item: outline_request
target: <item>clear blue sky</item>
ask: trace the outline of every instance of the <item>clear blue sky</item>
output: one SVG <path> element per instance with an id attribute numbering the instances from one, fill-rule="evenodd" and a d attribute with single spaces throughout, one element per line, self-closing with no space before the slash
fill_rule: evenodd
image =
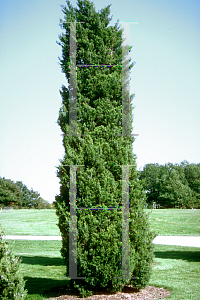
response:
<path id="1" fill-rule="evenodd" d="M 97 11 L 111 3 L 112 26 L 116 21 L 138 21 L 138 24 L 130 25 L 130 43 L 133 47 L 131 53 L 132 61 L 136 61 L 136 65 L 131 69 L 131 78 L 130 91 L 135 94 L 134 104 L 134 132 L 139 134 L 133 145 L 133 150 L 137 157 L 138 170 L 148 163 L 166 164 L 166 162 L 179 163 L 185 159 L 192 163 L 200 163 L 200 0 L 131 0 L 127 1 L 111 0 L 93 0 Z M 54 201 L 55 194 L 59 194 L 59 180 L 56 176 L 56 167 L 64 153 L 60 128 L 56 123 L 62 100 L 59 91 L 62 84 L 68 85 L 59 65 L 58 56 L 61 56 L 61 47 L 56 44 L 59 35 L 62 31 L 59 25 L 59 19 L 64 17 L 60 6 L 67 3 L 63 0 L 1 0 L 0 5 L 0 176 L 16 181 L 22 181 L 27 187 L 39 192 L 42 197 L 50 202 Z M 76 0 L 71 0 L 72 5 L 77 7 Z"/>

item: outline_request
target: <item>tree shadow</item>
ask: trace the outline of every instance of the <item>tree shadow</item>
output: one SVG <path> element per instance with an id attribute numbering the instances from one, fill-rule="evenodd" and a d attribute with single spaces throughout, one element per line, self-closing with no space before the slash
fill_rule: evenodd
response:
<path id="1" fill-rule="evenodd" d="M 200 262 L 200 251 L 156 251 L 154 252 L 155 258 L 168 259 L 176 259 L 185 260 L 191 262 Z"/>
<path id="2" fill-rule="evenodd" d="M 60 280 L 45 278 L 37 277 L 39 278 L 25 277 L 23 278 L 26 280 L 25 289 L 26 289 L 28 290 L 28 294 L 38 294 L 41 296 L 46 298 L 57 297 L 64 295 L 76 296 L 77 298 L 81 298 L 80 294 L 77 290 L 69 288 L 69 284 L 70 280 Z M 114 295 L 117 293 L 112 293 L 105 288 L 101 287 L 103 288 L 98 288 L 98 290 L 93 290 L 93 295 Z M 139 289 L 127 285 L 123 287 L 122 292 L 125 293 L 135 293 L 139 291 Z"/>
<path id="3" fill-rule="evenodd" d="M 44 297 L 53 297 L 53 296 L 57 297 L 64 294 L 74 295 L 78 295 L 78 293 L 74 292 L 70 289 L 69 288 L 69 280 L 59 280 L 47 278 L 35 277 L 29 277 L 25 276 L 24 279 L 26 281 L 25 288 L 26 289 L 28 290 L 28 294 L 38 294 Z"/>
<path id="4" fill-rule="evenodd" d="M 65 265 L 64 259 L 55 257 L 38 256 L 23 256 L 23 255 L 19 257 L 23 260 L 20 261 L 24 264 L 33 265 L 52 266 L 60 266 Z"/>
<path id="5" fill-rule="evenodd" d="M 26 282 L 25 287 L 30 295 L 37 294 L 44 298 L 58 297 L 64 295 L 76 296 L 77 298 L 81 298 L 80 294 L 77 290 L 70 288 L 70 279 L 56 279 L 37 277 L 31 277 L 25 276 L 24 279 Z M 65 266 L 64 259 L 56 257 L 30 256 L 20 256 L 23 264 L 31 265 L 52 266 Z M 183 252 L 173 251 L 168 251 L 162 252 L 156 251 L 158 252 L 154 252 L 155 257 L 175 259 L 183 259 Z M 112 293 L 104 287 L 98 289 L 93 291 L 93 295 L 114 295 L 117 293 Z M 139 289 L 131 286 L 132 285 L 125 285 L 122 290 L 123 293 L 129 293 L 127 294 L 135 293 L 139 292 Z M 199 254 L 199 252 L 188 251 L 185 255 L 188 260 L 192 258 L 196 253 L 196 259 Z M 155 261 L 152 265 L 157 264 Z M 197 260 L 194 261 L 199 261 L 199 256 Z"/>

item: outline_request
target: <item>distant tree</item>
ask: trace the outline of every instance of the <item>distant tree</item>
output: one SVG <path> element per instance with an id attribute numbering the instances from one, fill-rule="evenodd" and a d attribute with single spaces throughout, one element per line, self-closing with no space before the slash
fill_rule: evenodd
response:
<path id="1" fill-rule="evenodd" d="M 36 191 L 33 191 L 32 187 L 30 191 L 30 204 L 29 204 L 31 208 L 39 209 L 50 208 L 50 203 L 42 198 L 40 195 L 40 193 Z"/>
<path id="2" fill-rule="evenodd" d="M 185 175 L 185 168 L 189 163 L 185 160 L 179 164 L 175 163 L 173 168 L 178 172 L 180 180 L 181 180 L 183 184 L 188 184 L 188 182 Z"/>
<path id="3" fill-rule="evenodd" d="M 22 198 L 22 194 L 20 190 L 11 179 L 5 179 L 5 177 L 2 178 L 0 178 L 0 205 L 3 206 L 11 206 L 11 205 L 15 207 L 17 206 L 22 207 L 22 203 L 21 198 Z M 13 202 L 15 204 L 10 204 Z"/>
<path id="4" fill-rule="evenodd" d="M 39 198 L 40 198 L 40 194 L 36 191 L 34 191 L 31 187 L 30 192 L 31 203 L 31 207 L 32 207 L 36 208 L 38 205 L 40 201 Z"/>
<path id="5" fill-rule="evenodd" d="M 16 183 L 15 183 L 19 188 L 22 194 L 22 200 L 21 198 L 22 203 L 22 207 L 25 208 L 31 208 L 32 206 L 32 202 L 31 195 L 30 191 L 25 184 L 22 183 L 22 181 L 16 181 Z"/>
<path id="6" fill-rule="evenodd" d="M 55 205 L 55 201 L 53 201 L 50 205 L 51 209 L 56 209 Z"/>
<path id="7" fill-rule="evenodd" d="M 188 172 L 188 179 L 190 173 L 187 161 L 183 161 L 179 166 L 178 164 L 166 163 L 165 165 L 153 164 L 149 164 L 145 165 L 142 171 L 140 171 L 139 178 L 145 189 L 147 198 L 147 203 L 155 202 L 165 208 L 180 207 L 190 208 L 191 206 L 195 206 L 196 200 L 196 193 L 192 191 L 193 181 L 191 179 L 189 180 L 190 184 L 189 184 L 185 174 Z M 198 179 L 197 184 L 198 186 Z"/>
<path id="8" fill-rule="evenodd" d="M 185 176 L 186 179 L 191 190 L 192 190 L 193 196 L 193 202 L 194 202 L 193 206 L 197 208 L 200 208 L 200 163 L 196 164 L 186 164 L 184 168 Z"/>
<path id="9" fill-rule="evenodd" d="M 139 180 L 140 180 L 143 187 L 146 192 L 146 197 L 147 197 L 146 201 L 148 204 L 152 204 L 152 202 L 158 202 L 159 191 L 158 188 L 158 180 L 160 177 L 160 173 L 161 171 L 160 166 L 157 162 L 156 164 L 146 164 L 143 169 L 143 170 L 139 172 Z"/>
<path id="10" fill-rule="evenodd" d="M 178 208 L 183 207 L 187 208 L 192 198 L 192 192 L 188 185 L 185 185 L 182 181 L 179 176 L 179 173 L 173 168 L 170 169 L 168 163 L 164 166 L 169 169 L 167 174 L 160 175 L 162 176 L 157 180 L 157 188 L 159 192 L 158 201 L 159 204 L 164 207 L 169 208 L 176 207 Z"/>
<path id="11" fill-rule="evenodd" d="M 49 209 L 51 208 L 50 203 L 42 198 L 38 192 L 33 191 L 33 189 L 29 190 L 26 185 L 21 182 L 22 181 L 17 181 L 15 184 L 18 186 L 22 194 L 22 207 L 25 208 L 45 209 Z"/>
<path id="12" fill-rule="evenodd" d="M 52 208 L 49 202 L 40 197 L 38 202 L 38 206 L 37 204 L 36 208 L 41 209 L 51 209 Z"/>

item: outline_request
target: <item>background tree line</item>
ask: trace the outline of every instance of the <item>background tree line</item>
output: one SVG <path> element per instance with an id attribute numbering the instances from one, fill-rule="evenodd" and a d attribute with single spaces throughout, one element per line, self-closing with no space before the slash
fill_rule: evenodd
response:
<path id="1" fill-rule="evenodd" d="M 146 195 L 146 203 L 150 205 L 154 202 L 160 204 L 161 208 L 200 208 L 200 163 L 196 164 L 190 164 L 185 160 L 179 164 L 168 163 L 164 165 L 159 165 L 158 163 L 152 164 L 146 164 L 142 170 L 138 171 L 138 178 L 141 182 Z M 54 205 L 43 199 L 37 191 L 29 190 L 26 185 L 19 181 L 14 182 L 14 181 L 0 177 L 0 208 L 6 206 L 11 206 L 14 208 L 29 208 L 46 209 L 54 208 Z"/>
<path id="2" fill-rule="evenodd" d="M 144 170 L 139 171 L 139 180 L 141 180 L 143 187 L 146 192 L 146 200 L 147 204 L 151 204 L 154 202 L 161 205 L 161 208 L 200 208 L 200 163 L 196 164 L 190 164 L 185 160 L 179 164 L 168 163 L 164 165 L 154 164 L 146 164 L 143 169 Z"/>
<path id="3" fill-rule="evenodd" d="M 42 198 L 38 192 L 33 190 L 32 188 L 29 190 L 26 185 L 21 182 L 22 181 L 17 181 L 15 182 L 9 179 L 1 178 L 0 176 L 0 208 L 11 206 L 14 208 L 28 208 L 43 209 L 47 208 L 48 209 L 53 208 L 53 205 L 52 205 L 47 201 Z"/>

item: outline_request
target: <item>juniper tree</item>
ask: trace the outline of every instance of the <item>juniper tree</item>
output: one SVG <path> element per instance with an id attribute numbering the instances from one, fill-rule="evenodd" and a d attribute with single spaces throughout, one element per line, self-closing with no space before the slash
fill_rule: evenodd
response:
<path id="1" fill-rule="evenodd" d="M 122 32 L 117 23 L 113 26 L 108 26 L 112 18 L 109 18 L 111 4 L 97 13 L 93 4 L 87 0 L 78 0 L 78 8 L 73 8 L 68 0 L 67 6 L 61 6 L 65 17 L 61 27 L 66 31 L 59 37 L 62 50 L 61 67 L 70 85 L 69 87 L 62 86 L 60 93 L 62 98 L 62 104 L 57 121 L 63 133 L 64 156 L 57 168 L 57 175 L 60 179 L 60 194 L 56 196 L 55 200 L 56 213 L 59 218 L 58 224 L 62 237 L 62 244 L 61 253 L 66 263 L 66 276 L 70 277 L 69 270 L 70 255 L 77 254 L 77 258 L 72 262 L 77 263 L 77 276 L 85 279 L 71 279 L 70 283 L 72 288 L 77 288 L 82 296 L 91 295 L 93 290 L 108 289 L 112 292 L 121 291 L 124 285 L 128 283 L 140 288 L 145 287 L 150 277 L 153 257 L 153 246 L 152 241 L 155 236 L 149 229 L 148 217 L 144 212 L 145 204 L 142 187 L 139 182 L 136 167 L 136 157 L 133 153 L 132 146 L 135 137 L 122 135 L 122 86 L 124 90 L 128 83 L 122 80 Z M 124 248 L 122 241 L 122 182 L 126 180 L 130 187 L 129 196 L 130 204 L 129 213 L 130 265 L 130 275 L 133 279 L 122 277 L 121 261 Z M 74 238 L 77 243 L 77 253 L 74 249 L 70 254 L 70 244 L 69 240 L 72 222 L 70 203 L 72 195 L 70 192 L 74 174 L 71 169 L 76 170 L 76 165 L 79 165 L 75 174 L 77 182 L 76 187 L 77 191 L 76 200 L 76 218 L 77 234 Z M 77 53 L 73 55 L 72 38 L 69 34 L 76 31 L 69 22 L 76 22 Z M 71 79 L 74 66 L 70 58 L 76 55 L 76 82 Z M 129 170 L 129 178 L 122 176 L 122 166 L 132 165 Z M 70 120 L 70 108 L 73 112 L 77 104 L 77 119 Z M 133 108 L 130 104 L 130 132 L 132 132 L 132 114 Z M 70 135 L 71 128 L 75 128 L 77 135 Z M 78 98 L 74 99 L 72 94 L 76 88 Z M 132 62 L 129 68 L 134 67 Z M 111 67 L 106 65 L 116 65 Z"/>
<path id="2" fill-rule="evenodd" d="M 20 264 L 21 266 L 21 258 L 19 257 L 15 257 L 13 253 L 13 249 L 9 246 L 7 241 L 4 238 L 4 231 L 0 226 L 0 300 L 21 300 L 25 299 L 27 295 L 27 291 L 25 288 L 25 283 L 26 283 L 22 274 Z"/>

